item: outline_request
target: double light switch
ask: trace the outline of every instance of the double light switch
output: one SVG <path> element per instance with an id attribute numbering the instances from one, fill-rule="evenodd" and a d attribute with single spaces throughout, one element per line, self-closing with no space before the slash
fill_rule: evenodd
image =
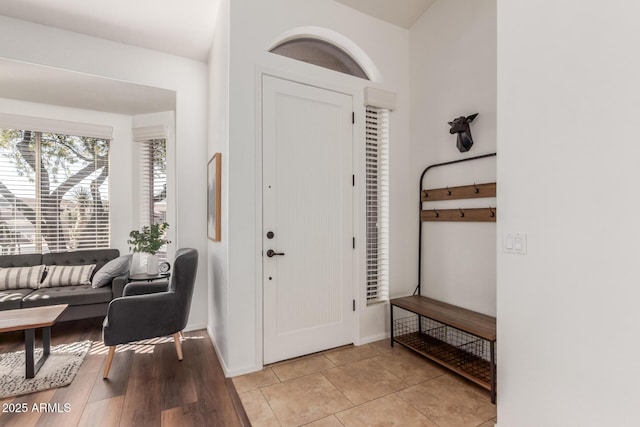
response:
<path id="1" fill-rule="evenodd" d="M 526 234 L 522 233 L 505 233 L 503 241 L 503 252 L 506 253 L 526 255 L 527 251 L 527 238 Z"/>

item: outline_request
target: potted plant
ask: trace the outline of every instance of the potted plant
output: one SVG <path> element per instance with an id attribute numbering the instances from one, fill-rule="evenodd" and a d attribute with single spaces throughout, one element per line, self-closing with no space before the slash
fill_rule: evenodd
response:
<path id="1" fill-rule="evenodd" d="M 164 222 L 159 224 L 152 224 L 149 226 L 145 226 L 140 230 L 134 230 L 130 232 L 127 242 L 134 253 L 144 253 L 148 254 L 147 261 L 147 274 L 152 275 L 156 275 L 159 273 L 158 268 L 159 267 L 157 253 L 164 244 L 172 243 L 164 237 L 169 226 L 168 222 Z"/>

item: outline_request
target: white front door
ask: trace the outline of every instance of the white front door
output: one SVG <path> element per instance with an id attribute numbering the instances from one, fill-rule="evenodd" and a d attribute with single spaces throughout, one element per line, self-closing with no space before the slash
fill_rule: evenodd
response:
<path id="1" fill-rule="evenodd" d="M 346 344 L 352 343 L 354 334 L 353 281 L 352 150 L 352 96 L 269 76 L 263 76 L 263 286 L 264 364 L 270 363 Z"/>

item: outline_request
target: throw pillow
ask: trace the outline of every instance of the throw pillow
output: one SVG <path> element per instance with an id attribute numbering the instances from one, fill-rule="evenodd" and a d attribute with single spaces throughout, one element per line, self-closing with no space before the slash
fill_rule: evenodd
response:
<path id="1" fill-rule="evenodd" d="M 63 286 L 70 286 L 91 284 L 90 278 L 96 264 L 91 264 L 89 265 L 79 265 L 67 266 L 55 265 L 47 266 L 47 274 L 39 287 L 41 288 Z"/>
<path id="2" fill-rule="evenodd" d="M 96 272 L 92 280 L 92 288 L 98 288 L 107 285 L 112 279 L 129 271 L 132 257 L 133 255 L 129 254 L 114 259 L 105 264 L 101 269 Z"/>
<path id="3" fill-rule="evenodd" d="M 0 268 L 0 290 L 28 288 L 37 289 L 42 278 L 45 267 L 44 265 L 36 265 L 38 266 L 20 267 Z"/>

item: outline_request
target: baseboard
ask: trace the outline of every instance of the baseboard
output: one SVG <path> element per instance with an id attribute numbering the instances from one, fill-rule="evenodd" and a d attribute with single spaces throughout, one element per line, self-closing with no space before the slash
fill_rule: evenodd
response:
<path id="1" fill-rule="evenodd" d="M 219 360 L 224 373 L 226 378 L 230 378 L 250 373 L 256 372 L 262 370 L 263 366 L 253 366 L 237 369 L 229 369 L 226 364 L 224 359 L 219 351 L 219 348 L 211 330 L 208 326 L 206 329 L 212 343 L 217 356 Z"/>
<path id="2" fill-rule="evenodd" d="M 235 377 L 255 372 L 261 371 L 264 368 L 261 366 L 250 366 L 252 367 L 247 367 L 239 369 L 231 370 L 227 371 L 227 376 L 233 378 L 231 377 Z"/>
<path id="3" fill-rule="evenodd" d="M 363 345 L 375 342 L 386 339 L 390 339 L 390 334 L 388 333 L 380 333 L 382 334 L 378 334 L 366 337 L 361 337 L 359 340 L 359 344 L 357 345 Z"/>
<path id="4" fill-rule="evenodd" d="M 225 361 L 219 351 L 219 348 L 211 330 L 207 325 L 206 329 L 225 375 L 225 377 L 230 378 L 255 372 L 262 370 L 263 366 L 255 365 L 237 369 L 229 369 L 226 365 Z M 357 345 L 363 345 L 390 338 L 390 334 L 386 333 L 382 333 L 362 338 L 360 338 Z M 196 329 L 205 329 L 203 327 Z"/>
<path id="5" fill-rule="evenodd" d="M 210 328 L 207 325 L 206 330 L 208 335 L 211 341 L 215 351 L 218 359 L 225 375 L 225 377 L 229 378 L 229 375 L 227 375 L 228 369 L 225 363 L 225 361 L 220 352 L 219 353 L 219 348 L 217 344 L 213 334 Z"/>
<path id="6" fill-rule="evenodd" d="M 185 332 L 188 332 L 198 330 L 206 329 L 207 327 L 208 326 L 204 323 L 194 323 L 192 324 L 188 323 L 184 329 Z"/>

